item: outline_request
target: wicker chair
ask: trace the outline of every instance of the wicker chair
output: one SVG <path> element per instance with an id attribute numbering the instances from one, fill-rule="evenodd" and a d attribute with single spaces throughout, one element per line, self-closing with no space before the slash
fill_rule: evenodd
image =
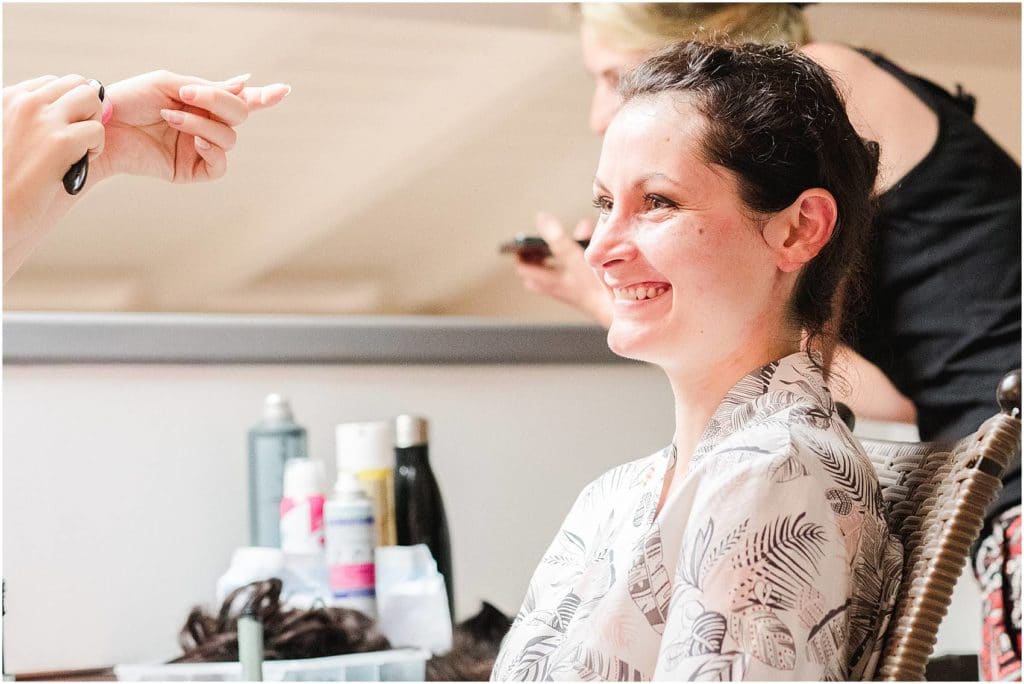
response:
<path id="1" fill-rule="evenodd" d="M 951 445 L 861 440 L 876 467 L 890 529 L 900 537 L 905 549 L 904 573 L 876 675 L 879 680 L 923 680 L 927 662 L 934 648 L 938 628 L 948 609 L 955 584 L 982 529 L 985 511 L 1001 490 L 1001 475 L 1020 446 L 1020 370 L 1005 376 L 997 392 L 1001 412 L 983 423 L 976 433 Z"/>

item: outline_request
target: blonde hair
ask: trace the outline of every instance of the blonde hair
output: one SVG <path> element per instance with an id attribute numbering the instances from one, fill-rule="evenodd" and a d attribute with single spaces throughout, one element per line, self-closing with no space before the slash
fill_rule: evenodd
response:
<path id="1" fill-rule="evenodd" d="M 766 44 L 789 44 L 800 46 L 810 42 L 810 32 L 802 11 L 797 5 L 780 3 L 581 3 L 580 10 L 583 24 L 595 30 L 615 48 L 624 51 L 652 51 L 681 40 L 719 40 L 726 38 L 733 42 L 752 42 Z"/>

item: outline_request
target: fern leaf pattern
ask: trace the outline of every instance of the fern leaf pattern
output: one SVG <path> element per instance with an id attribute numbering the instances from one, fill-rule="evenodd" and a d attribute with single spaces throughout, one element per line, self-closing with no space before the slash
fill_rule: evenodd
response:
<path id="1" fill-rule="evenodd" d="M 747 659 L 742 652 L 730 652 L 724 654 L 720 654 L 703 662 L 688 679 L 688 681 L 704 681 L 715 682 L 740 681 L 744 679 L 745 664 Z"/>
<path id="2" fill-rule="evenodd" d="M 519 612 L 514 620 L 518 622 L 531 613 L 536 609 L 536 580 L 532 580 L 528 586 L 527 593 Z"/>
<path id="3" fill-rule="evenodd" d="M 750 520 L 744 520 L 722 538 L 713 550 L 705 556 L 701 564 L 700 571 L 701 576 L 705 575 L 714 567 L 717 562 L 728 555 L 745 534 Z"/>
<path id="4" fill-rule="evenodd" d="M 856 440 L 834 415 L 834 403 L 817 367 L 802 352 L 771 363 L 743 377 L 717 407 L 692 455 L 678 454 L 687 471 L 673 473 L 666 499 L 658 511 L 666 474 L 677 456 L 674 446 L 610 470 L 582 492 L 534 573 L 517 619 L 503 642 L 492 677 L 501 680 L 648 680 L 658 678 L 687 681 L 871 679 L 904 567 L 902 551 L 883 514 L 877 476 Z"/>
<path id="5" fill-rule="evenodd" d="M 510 667 L 512 678 L 522 681 L 542 681 L 547 679 L 549 661 L 559 642 L 556 635 L 548 634 L 542 634 L 527 641 L 522 651 L 513 661 Z"/>
<path id="6" fill-rule="evenodd" d="M 791 444 L 784 455 L 775 458 L 769 468 L 769 476 L 772 482 L 779 483 L 785 483 L 799 478 L 808 476 L 808 471 L 806 467 L 800 459 L 798 450 L 796 446 Z"/>
<path id="7" fill-rule="evenodd" d="M 595 649 L 587 649 L 579 646 L 574 654 L 572 659 L 575 672 L 581 681 L 649 681 L 649 677 L 645 676 L 641 671 L 633 667 L 629 663 Z"/>
<path id="8" fill-rule="evenodd" d="M 543 621 L 556 631 L 564 634 L 580 606 L 580 597 L 570 591 L 554 611 L 547 611 L 542 615 L 538 615 Z"/>
<path id="9" fill-rule="evenodd" d="M 688 636 L 681 641 L 670 645 L 664 652 L 668 671 L 674 669 L 680 659 L 696 656 L 721 654 L 723 644 L 727 631 L 727 619 L 721 614 L 714 611 L 705 611 L 694 620 Z"/>
<path id="10" fill-rule="evenodd" d="M 785 516 L 771 521 L 747 539 L 741 552 L 733 558 L 734 567 L 746 569 L 742 582 L 734 589 L 733 610 L 742 610 L 754 604 L 764 604 L 779 609 L 791 610 L 797 606 L 797 601 L 804 587 L 815 583 L 819 577 L 819 562 L 824 556 L 824 547 L 827 540 L 823 527 L 819 524 L 805 520 L 805 513 L 793 517 Z M 759 595 L 758 587 L 770 586 L 769 594 Z"/>
<path id="11" fill-rule="evenodd" d="M 800 428 L 799 432 L 803 441 L 836 485 L 848 494 L 872 516 L 877 516 L 881 513 L 879 489 L 877 477 L 868 457 L 860 450 L 850 450 L 846 445 L 827 438 L 828 433 Z"/>
<path id="12" fill-rule="evenodd" d="M 706 526 L 697 529 L 694 541 L 686 547 L 688 551 L 684 551 L 684 557 L 680 559 L 677 575 L 681 589 L 691 588 L 701 590 L 701 571 L 714 531 L 714 520 L 709 517 Z"/>

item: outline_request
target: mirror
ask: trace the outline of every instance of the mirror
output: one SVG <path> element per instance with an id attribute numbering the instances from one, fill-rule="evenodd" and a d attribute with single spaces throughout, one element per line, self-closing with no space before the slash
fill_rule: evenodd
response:
<path id="1" fill-rule="evenodd" d="M 520 232 L 534 233 L 534 213 L 544 209 L 569 224 L 591 213 L 590 186 L 600 146 L 586 124 L 593 85 L 582 67 L 573 9 L 561 4 L 15 4 L 4 7 L 4 80 L 7 85 L 41 74 L 79 73 L 108 83 L 158 68 L 219 79 L 250 71 L 256 84 L 284 81 L 294 92 L 278 107 L 255 113 L 241 127 L 226 177 L 210 184 L 177 186 L 153 179 L 123 177 L 106 181 L 88 192 L 4 289 L 5 310 L 474 315 L 537 321 L 584 321 L 566 306 L 523 290 L 508 256 L 498 255 L 498 245 Z M 807 9 L 814 37 L 873 48 L 950 89 L 960 81 L 978 96 L 978 120 L 1019 160 L 1020 82 L 1020 8 L 1014 4 L 876 5 L 822 4 Z"/>

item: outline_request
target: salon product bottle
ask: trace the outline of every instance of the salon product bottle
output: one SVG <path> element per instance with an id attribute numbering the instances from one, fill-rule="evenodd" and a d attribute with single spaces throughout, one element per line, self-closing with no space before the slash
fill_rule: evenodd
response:
<path id="1" fill-rule="evenodd" d="M 385 422 L 340 423 L 336 428 L 337 450 L 337 469 L 339 473 L 343 471 L 354 475 L 372 503 L 376 530 L 376 546 L 388 546 L 397 544 L 394 517 L 394 477 L 395 457 L 392 425 Z"/>
<path id="2" fill-rule="evenodd" d="M 376 617 L 375 583 L 375 563 L 376 531 L 373 516 L 373 504 L 354 475 L 345 471 L 339 471 L 333 494 L 325 506 L 324 518 L 326 545 L 326 558 L 332 605 L 354 609 L 372 617 Z"/>
<path id="3" fill-rule="evenodd" d="M 429 549 L 437 565 L 438 571 L 443 575 L 448 599 L 450 614 L 454 617 L 453 573 L 449 532 L 442 497 L 428 458 L 428 424 L 426 418 L 410 415 L 400 415 L 395 420 L 395 447 L 396 461 L 395 484 L 395 513 L 397 544 L 404 546 L 424 543 Z"/>
<path id="4" fill-rule="evenodd" d="M 306 430 L 295 422 L 288 400 L 277 394 L 269 394 L 265 400 L 263 419 L 248 432 L 250 534 L 250 546 L 280 547 L 279 520 L 285 462 L 293 458 L 306 458 Z"/>
<path id="5" fill-rule="evenodd" d="M 324 546 L 323 521 L 325 478 L 322 462 L 307 458 L 294 458 L 285 463 L 283 493 L 280 506 L 280 528 L 281 550 L 287 554 L 321 554 Z"/>
<path id="6" fill-rule="evenodd" d="M 264 634 L 263 625 L 259 618 L 257 606 L 250 601 L 242 610 L 237 621 L 237 639 L 239 658 L 242 670 L 241 681 L 263 681 L 262 667 L 264 656 Z"/>

